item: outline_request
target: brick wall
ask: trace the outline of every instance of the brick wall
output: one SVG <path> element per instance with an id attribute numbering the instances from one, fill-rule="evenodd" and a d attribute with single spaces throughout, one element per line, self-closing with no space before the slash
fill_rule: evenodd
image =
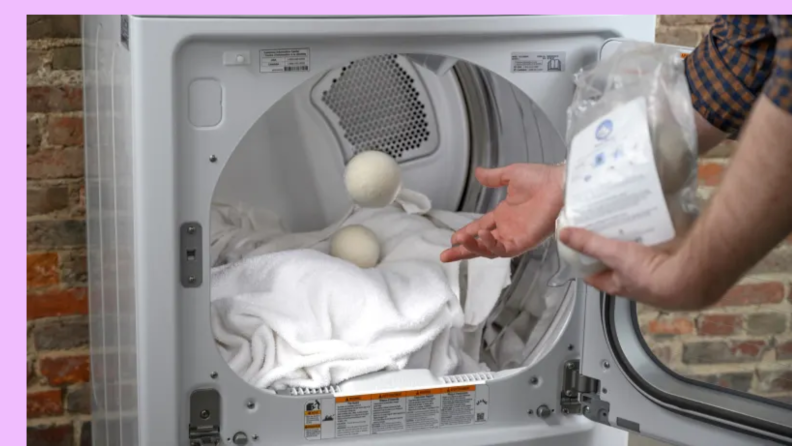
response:
<path id="1" fill-rule="evenodd" d="M 89 376 L 84 212 L 82 98 L 79 18 L 75 16 L 29 16 L 27 37 L 28 57 L 27 67 L 28 241 L 27 274 L 28 362 L 28 445 L 90 446 L 90 392 L 87 384 Z M 664 362 L 682 373 L 722 385 L 780 398 L 792 397 L 792 333 L 790 327 L 792 272 L 792 246 L 783 245 L 758 266 L 752 275 L 719 306 L 701 313 L 663 314 L 648 308 L 640 308 L 641 326 L 652 348 Z M 694 46 L 708 27 L 711 16 L 664 16 L 659 19 L 657 37 L 660 42 Z M 712 152 L 700 163 L 701 197 L 704 202 L 716 189 L 735 144 L 725 144 Z"/>
<path id="2" fill-rule="evenodd" d="M 83 141 L 80 26 L 79 16 L 28 16 L 27 47 L 27 242 L 28 396 L 27 400 L 28 446 L 90 446 L 90 403 L 86 274 L 83 169 Z"/>

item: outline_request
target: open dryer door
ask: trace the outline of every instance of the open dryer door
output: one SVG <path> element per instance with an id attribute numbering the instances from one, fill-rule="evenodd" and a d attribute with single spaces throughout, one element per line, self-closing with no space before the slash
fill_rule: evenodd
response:
<path id="1" fill-rule="evenodd" d="M 606 295 L 590 287 L 580 284 L 583 301 L 584 320 L 582 360 L 565 364 L 569 378 L 565 383 L 565 391 L 571 389 L 575 396 L 568 407 L 592 420 L 672 444 L 689 446 L 700 445 L 740 446 L 747 445 L 792 444 L 792 406 L 772 397 L 760 397 L 747 392 L 747 387 L 741 391 L 729 389 L 689 377 L 685 377 L 670 368 L 652 352 L 640 327 L 636 303 L 623 298 Z M 609 40 L 603 46 L 599 57 L 606 58 L 619 46 L 621 40 Z M 788 388 L 790 371 L 788 365 L 780 374 L 777 382 Z M 690 48 L 678 47 L 682 58 L 691 52 Z"/>

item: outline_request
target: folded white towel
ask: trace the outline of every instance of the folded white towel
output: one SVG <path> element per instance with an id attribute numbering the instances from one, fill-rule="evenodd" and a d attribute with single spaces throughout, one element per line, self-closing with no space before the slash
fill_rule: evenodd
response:
<path id="1" fill-rule="evenodd" d="M 381 209 L 354 209 L 341 222 L 324 230 L 300 234 L 287 234 L 274 214 L 240 206 L 214 205 L 212 220 L 212 262 L 218 265 L 212 272 L 212 325 L 220 350 L 233 369 L 250 383 L 261 388 L 314 387 L 337 384 L 349 378 L 380 370 L 397 370 L 405 367 L 430 369 L 436 375 L 479 371 L 483 367 L 478 360 L 478 344 L 465 335 L 478 333 L 503 288 L 509 285 L 509 259 L 480 259 L 467 263 L 467 285 L 464 311 L 460 306 L 460 263 L 442 264 L 438 255 L 449 246 L 451 233 L 477 216 L 430 210 L 429 199 L 418 193 L 404 189 L 394 205 Z M 374 231 L 383 249 L 379 266 L 366 270 L 327 255 L 330 236 L 340 227 L 359 223 Z"/>

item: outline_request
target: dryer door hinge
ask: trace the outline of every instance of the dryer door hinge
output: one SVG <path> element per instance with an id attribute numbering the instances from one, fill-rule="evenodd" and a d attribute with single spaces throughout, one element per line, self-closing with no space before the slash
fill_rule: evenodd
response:
<path id="1" fill-rule="evenodd" d="M 221 443 L 220 426 L 220 420 L 221 410 L 220 395 L 215 389 L 198 389 L 191 393 L 190 397 L 189 406 L 190 421 L 189 422 L 189 434 L 190 446 L 215 446 Z"/>
<path id="2" fill-rule="evenodd" d="M 585 376 L 580 373 L 580 360 L 570 360 L 565 363 L 563 368 L 562 379 L 561 399 L 560 403 L 563 414 L 582 414 L 593 421 L 608 424 L 609 403 L 600 399 L 600 384 L 598 380 Z"/>

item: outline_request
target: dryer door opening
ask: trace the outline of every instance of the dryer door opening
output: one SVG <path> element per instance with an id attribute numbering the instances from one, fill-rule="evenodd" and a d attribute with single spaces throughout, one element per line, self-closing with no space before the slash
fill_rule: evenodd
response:
<path id="1" fill-rule="evenodd" d="M 466 261 L 442 265 L 438 254 L 449 246 L 452 232 L 492 208 L 505 196 L 505 188 L 485 189 L 472 174 L 477 167 L 497 167 L 517 162 L 558 163 L 566 157 L 564 141 L 535 103 L 505 79 L 470 63 L 436 55 L 385 54 L 349 61 L 316 76 L 292 90 L 252 124 L 226 162 L 214 191 L 210 232 L 212 277 L 222 281 L 212 283 L 212 327 L 218 348 L 233 370 L 252 386 L 285 394 L 378 392 L 505 378 L 523 370 L 554 346 L 557 335 L 547 335 L 556 320 L 571 312 L 570 289 L 546 286 L 558 266 L 554 244 L 546 242 L 520 258 Z M 405 198 L 384 210 L 354 208 L 342 181 L 346 164 L 354 155 L 367 150 L 380 150 L 395 159 L 401 168 L 404 189 L 418 194 L 420 204 Z M 338 227 L 355 223 L 369 227 L 378 237 L 383 251 L 380 265 L 368 272 L 328 256 L 328 240 Z M 396 276 L 418 288 L 441 276 L 453 302 L 448 302 L 430 287 L 418 301 L 442 305 L 431 311 L 415 308 L 414 292 L 395 288 Z M 246 277 L 263 287 L 237 286 Z M 410 351 L 380 338 L 390 336 Z M 387 359 L 367 348 L 385 349 Z M 374 286 L 384 281 L 386 292 Z"/>

